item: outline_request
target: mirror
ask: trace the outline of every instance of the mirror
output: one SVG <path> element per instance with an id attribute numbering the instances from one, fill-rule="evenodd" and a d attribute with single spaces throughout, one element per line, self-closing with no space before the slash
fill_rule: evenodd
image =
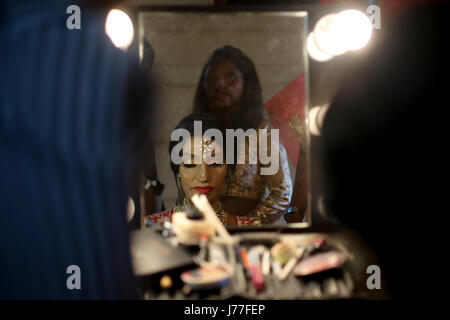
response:
<path id="1" fill-rule="evenodd" d="M 280 165 L 286 174 L 285 187 L 292 192 L 290 198 L 281 205 L 284 211 L 281 219 L 274 221 L 267 220 L 264 224 L 294 222 L 303 222 L 297 226 L 307 226 L 310 220 L 308 169 L 308 150 L 309 135 L 306 118 L 308 107 L 308 69 L 306 51 L 307 13 L 303 11 L 292 12 L 270 11 L 241 11 L 146 9 L 137 13 L 137 25 L 140 56 L 144 65 L 151 65 L 151 73 L 157 81 L 158 103 L 155 113 L 156 120 L 152 129 L 158 178 L 165 186 L 162 196 L 166 209 L 174 208 L 178 197 L 177 183 L 170 166 L 168 148 L 171 135 L 179 121 L 192 111 L 197 87 L 202 75 L 202 70 L 214 50 L 229 45 L 240 50 L 253 62 L 260 83 L 264 116 L 278 132 L 279 139 L 272 133 L 273 141 L 279 140 L 281 161 Z M 229 211 L 246 211 L 239 214 L 244 216 L 262 202 L 249 196 L 239 198 L 228 192 L 221 199 L 223 206 Z M 281 182 L 273 178 L 264 178 L 259 181 L 257 188 L 270 179 L 274 184 Z M 277 201 L 277 194 L 270 194 L 266 189 L 264 197 L 270 196 Z M 236 168 L 235 175 L 249 173 Z M 284 153 L 286 160 L 281 159 Z M 211 66 L 205 73 L 213 69 Z M 285 216 L 286 211 L 292 212 Z"/>

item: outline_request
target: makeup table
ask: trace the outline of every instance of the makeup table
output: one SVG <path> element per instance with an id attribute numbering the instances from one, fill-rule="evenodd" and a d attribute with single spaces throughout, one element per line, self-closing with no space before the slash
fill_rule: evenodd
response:
<path id="1" fill-rule="evenodd" d="M 280 231 L 249 230 L 237 228 L 231 231 L 232 242 L 219 238 L 203 238 L 196 243 L 186 244 L 180 243 L 166 230 L 142 230 L 138 232 L 151 232 L 157 241 L 167 247 L 163 255 L 159 253 L 154 257 L 156 245 L 140 244 L 142 252 L 146 252 L 152 261 L 167 261 L 164 255 L 172 258 L 177 257 L 181 259 L 178 263 L 168 264 L 149 272 L 142 271 L 137 275 L 141 285 L 141 292 L 145 299 L 152 300 L 224 300 L 233 298 L 266 300 L 329 299 L 357 299 L 370 297 L 370 293 L 364 287 L 367 274 L 364 266 L 371 260 L 364 258 L 362 254 L 354 254 L 365 250 L 358 245 L 358 239 L 342 233 L 304 231 L 297 233 L 284 233 Z"/>

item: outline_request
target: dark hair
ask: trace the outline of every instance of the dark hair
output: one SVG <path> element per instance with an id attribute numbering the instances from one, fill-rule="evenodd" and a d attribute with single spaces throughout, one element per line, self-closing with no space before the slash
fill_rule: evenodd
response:
<path id="1" fill-rule="evenodd" d="M 202 121 L 202 129 L 201 133 L 202 135 L 209 129 L 218 129 L 221 133 L 224 139 L 226 138 L 225 126 L 222 120 L 215 115 L 211 112 L 195 112 L 190 114 L 181 120 L 178 124 L 174 130 L 180 129 L 184 129 L 188 131 L 193 138 L 194 136 L 194 121 Z M 175 164 L 170 157 L 173 149 L 180 141 L 181 137 L 180 140 L 176 141 L 171 140 L 169 144 L 169 149 L 170 165 L 175 178 L 178 191 L 178 198 L 176 203 L 180 205 L 184 198 L 184 194 L 178 182 L 177 177 L 179 173 L 180 164 Z M 230 179 L 234 172 L 235 166 L 234 164 L 227 164 L 227 179 Z M 223 141 L 223 148 L 224 164 L 226 158 L 227 150 L 225 141 Z M 234 152 L 234 153 L 236 157 L 236 152 Z"/>
<path id="2" fill-rule="evenodd" d="M 243 128 L 241 129 L 257 128 L 263 118 L 263 107 L 261 87 L 255 67 L 253 63 L 241 50 L 230 45 L 214 50 L 212 54 L 204 66 L 198 83 L 194 100 L 193 111 L 199 112 L 211 111 L 208 104 L 203 84 L 206 70 L 214 64 L 224 61 L 231 61 L 235 66 L 243 75 L 244 83 L 243 94 L 239 109 L 231 115 L 229 124 L 234 128 Z"/>

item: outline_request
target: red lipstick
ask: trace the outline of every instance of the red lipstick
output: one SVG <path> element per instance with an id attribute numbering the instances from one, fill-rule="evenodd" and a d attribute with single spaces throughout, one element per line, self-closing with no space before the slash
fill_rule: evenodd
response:
<path id="1" fill-rule="evenodd" d="M 213 191 L 214 189 L 214 187 L 206 186 L 202 187 L 194 187 L 193 189 L 202 194 L 207 194 Z"/>

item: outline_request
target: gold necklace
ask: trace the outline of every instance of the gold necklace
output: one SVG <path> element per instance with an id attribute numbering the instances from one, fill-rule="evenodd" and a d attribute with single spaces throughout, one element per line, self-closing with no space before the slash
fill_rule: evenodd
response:
<path id="1" fill-rule="evenodd" d="M 228 215 L 222 207 L 222 203 L 220 201 L 219 203 L 219 207 L 215 212 L 217 216 L 218 216 L 221 222 L 225 225 L 227 225 Z M 183 204 L 181 205 L 176 205 L 174 209 L 174 212 L 181 212 L 183 208 L 184 208 L 188 207 L 186 203 L 186 199 L 183 199 Z"/>
<path id="2" fill-rule="evenodd" d="M 226 210 L 223 210 L 221 202 L 219 202 L 219 207 L 216 212 L 216 214 L 219 218 L 222 223 L 222 224 L 227 225 L 228 215 L 225 211 Z"/>

